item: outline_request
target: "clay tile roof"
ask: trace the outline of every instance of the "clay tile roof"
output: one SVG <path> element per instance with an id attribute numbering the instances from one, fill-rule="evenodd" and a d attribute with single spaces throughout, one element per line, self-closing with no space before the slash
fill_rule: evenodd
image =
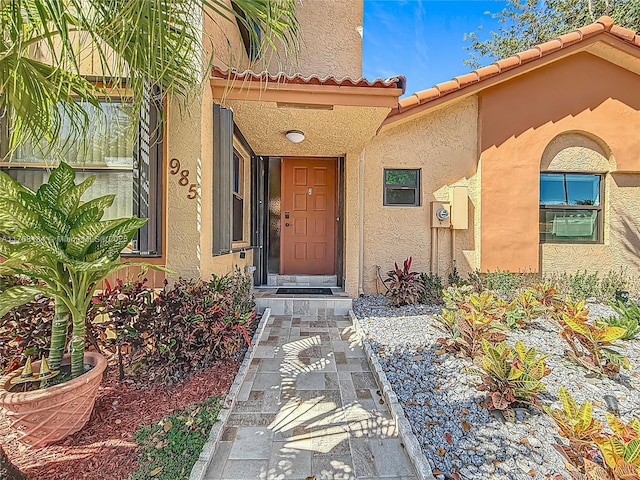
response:
<path id="1" fill-rule="evenodd" d="M 603 16 L 594 23 L 580 28 L 551 40 L 535 46 L 527 50 L 497 61 L 491 64 L 434 86 L 426 90 L 420 91 L 407 98 L 400 100 L 397 107 L 392 109 L 387 118 L 387 122 L 392 121 L 394 116 L 420 106 L 436 100 L 482 82 L 510 70 L 544 57 L 550 54 L 594 36 L 603 33 L 608 33 L 628 43 L 640 47 L 640 35 L 634 31 L 614 24 L 610 17 Z"/>
<path id="2" fill-rule="evenodd" d="M 313 85 L 323 85 L 380 88 L 400 88 L 404 94 L 406 82 L 405 76 L 397 76 L 386 79 L 377 78 L 370 81 L 362 77 L 358 78 L 344 77 L 340 78 L 333 76 L 321 77 L 316 75 L 306 76 L 299 74 L 288 75 L 284 73 L 272 74 L 268 72 L 255 72 L 248 70 L 241 72 L 235 69 L 223 69 L 214 65 L 211 74 L 212 78 L 239 81 L 254 81 L 264 83 L 298 84 Z"/>

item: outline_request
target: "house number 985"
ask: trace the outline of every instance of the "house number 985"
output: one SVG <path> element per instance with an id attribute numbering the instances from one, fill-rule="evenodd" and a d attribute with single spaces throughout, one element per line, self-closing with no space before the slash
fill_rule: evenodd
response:
<path id="1" fill-rule="evenodd" d="M 176 158 L 172 158 L 169 163 L 170 169 L 170 173 L 173 175 L 179 175 L 178 184 L 181 186 L 185 187 L 189 185 L 189 190 L 187 196 L 188 199 L 193 199 L 197 198 L 198 194 L 198 185 L 194 183 L 189 184 L 189 174 L 189 170 L 185 169 L 181 169 L 181 162 Z"/>

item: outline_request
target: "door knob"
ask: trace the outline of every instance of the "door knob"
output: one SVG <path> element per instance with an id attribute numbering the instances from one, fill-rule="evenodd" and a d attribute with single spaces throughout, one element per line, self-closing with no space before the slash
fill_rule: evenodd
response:
<path id="1" fill-rule="evenodd" d="M 289 223 L 285 223 L 285 227 L 289 227 L 291 225 Z"/>

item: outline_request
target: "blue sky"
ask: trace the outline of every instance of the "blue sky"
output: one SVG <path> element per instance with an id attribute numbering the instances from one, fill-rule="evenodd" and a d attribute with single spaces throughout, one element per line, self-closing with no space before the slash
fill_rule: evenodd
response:
<path id="1" fill-rule="evenodd" d="M 498 22 L 485 12 L 499 12 L 504 6 L 505 2 L 501 0 L 364 0 L 363 51 L 363 76 L 368 79 L 404 75 L 407 79 L 406 95 L 429 88 L 435 84 L 468 72 L 470 68 L 461 62 L 470 55 L 465 49 L 464 34 L 475 31 L 482 24 L 484 36 L 498 28 Z"/>

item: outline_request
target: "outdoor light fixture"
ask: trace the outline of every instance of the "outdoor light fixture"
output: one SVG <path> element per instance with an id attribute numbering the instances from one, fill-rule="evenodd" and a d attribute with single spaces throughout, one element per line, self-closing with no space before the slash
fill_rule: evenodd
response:
<path id="1" fill-rule="evenodd" d="M 298 143 L 302 142 L 305 138 L 305 136 L 303 132 L 299 130 L 288 130 L 285 135 L 287 139 L 293 143 Z"/>

